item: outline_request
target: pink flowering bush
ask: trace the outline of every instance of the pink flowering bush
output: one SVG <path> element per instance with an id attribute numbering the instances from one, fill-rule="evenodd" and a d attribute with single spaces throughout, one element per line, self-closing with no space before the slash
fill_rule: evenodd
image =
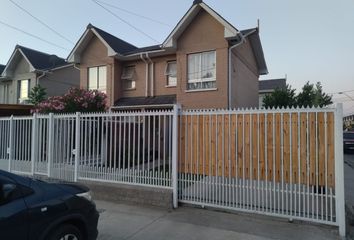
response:
<path id="1" fill-rule="evenodd" d="M 76 88 L 72 88 L 63 96 L 59 96 L 51 97 L 35 106 L 35 108 L 31 111 L 34 113 L 41 113 L 45 114 L 50 113 L 64 113 L 87 112 L 97 112 L 106 111 L 106 105 L 107 97 L 105 93 L 100 92 L 96 90 L 87 90 Z"/>

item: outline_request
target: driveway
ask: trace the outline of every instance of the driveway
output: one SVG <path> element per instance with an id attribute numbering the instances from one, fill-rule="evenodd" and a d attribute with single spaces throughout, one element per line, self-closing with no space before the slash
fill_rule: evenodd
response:
<path id="1" fill-rule="evenodd" d="M 236 239 L 249 240 L 282 239 L 320 240 L 339 239 L 337 229 L 330 227 L 319 225 L 313 225 L 305 223 L 290 223 L 283 219 L 255 215 L 228 213 L 188 207 L 181 207 L 176 210 L 172 210 L 168 211 L 163 209 L 118 203 L 114 204 L 109 202 L 96 201 L 98 208 L 101 212 L 99 224 L 99 240 L 118 240 L 122 239 L 137 240 L 188 240 L 190 239 L 195 240 L 199 239 L 204 240 L 238 240 Z"/>

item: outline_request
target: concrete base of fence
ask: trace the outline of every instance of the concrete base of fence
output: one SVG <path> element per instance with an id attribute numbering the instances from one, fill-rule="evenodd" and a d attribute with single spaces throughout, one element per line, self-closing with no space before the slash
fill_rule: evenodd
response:
<path id="1" fill-rule="evenodd" d="M 112 183 L 105 183 L 86 181 L 78 181 L 81 183 L 89 187 L 93 193 L 93 198 L 96 200 L 101 200 L 113 202 L 122 202 L 153 206 L 164 208 L 171 209 L 173 201 L 172 198 L 172 189 L 166 189 L 149 187 L 129 185 L 124 184 Z"/>

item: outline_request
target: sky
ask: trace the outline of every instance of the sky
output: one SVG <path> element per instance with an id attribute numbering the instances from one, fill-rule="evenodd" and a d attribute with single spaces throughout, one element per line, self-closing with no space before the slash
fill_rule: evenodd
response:
<path id="1" fill-rule="evenodd" d="M 312 83 L 321 82 L 325 92 L 333 94 L 334 103 L 343 102 L 345 116 L 354 113 L 354 0 L 296 0 L 290 1 L 274 0 L 203 0 L 239 30 L 256 27 L 260 18 L 260 35 L 269 73 L 260 79 L 282 78 L 287 76 L 287 83 L 298 90 L 308 81 Z M 40 0 L 0 0 L 0 64 L 6 64 L 17 44 L 66 58 L 88 25 L 90 23 L 114 35 L 139 47 L 147 46 L 162 43 L 173 28 L 192 4 L 193 0 L 100 0 L 102 5 L 114 13 L 117 17 L 112 15 L 92 0 L 62 0 L 58 1 Z M 55 34 L 19 8 L 15 3 L 49 26 L 65 38 Z M 4 24 L 10 25 L 42 39 L 42 40 L 10 28 Z M 111 7 L 115 6 L 121 9 Z"/>

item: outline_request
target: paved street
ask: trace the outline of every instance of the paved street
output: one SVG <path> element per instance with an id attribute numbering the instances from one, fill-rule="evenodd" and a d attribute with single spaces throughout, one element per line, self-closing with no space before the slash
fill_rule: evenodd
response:
<path id="1" fill-rule="evenodd" d="M 147 240 L 152 239 L 156 240 L 163 239 L 191 239 L 195 240 L 236 239 L 254 240 L 269 239 L 299 239 L 304 240 L 309 239 L 313 240 L 320 239 L 339 239 L 335 228 L 319 225 L 315 225 L 297 222 L 293 223 L 288 223 L 285 219 L 273 218 L 258 215 L 238 214 L 233 214 L 187 207 L 181 207 L 176 210 L 166 210 L 157 208 L 125 204 L 123 203 L 113 203 L 101 201 L 97 201 L 97 205 L 101 212 L 99 224 L 99 240 L 115 240 L 126 239 L 137 240 L 142 239 Z M 345 166 L 345 182 L 346 202 L 354 205 L 354 154 L 344 154 Z"/>
<path id="2" fill-rule="evenodd" d="M 339 239 L 337 231 L 334 228 L 303 223 L 289 223 L 283 219 L 266 217 L 257 215 L 239 214 L 233 214 L 201 209 L 186 207 L 180 207 L 179 209 L 170 211 L 156 208 L 122 204 L 114 204 L 107 202 L 97 201 L 97 205 L 101 212 L 99 224 L 99 240 L 118 240 L 122 239 L 137 240 L 141 239 L 148 240 L 163 240 L 167 239 L 172 240 L 199 240 L 237 239 L 248 240 L 285 239 L 293 240 L 298 239 L 304 240 L 309 239 L 314 240 Z"/>

